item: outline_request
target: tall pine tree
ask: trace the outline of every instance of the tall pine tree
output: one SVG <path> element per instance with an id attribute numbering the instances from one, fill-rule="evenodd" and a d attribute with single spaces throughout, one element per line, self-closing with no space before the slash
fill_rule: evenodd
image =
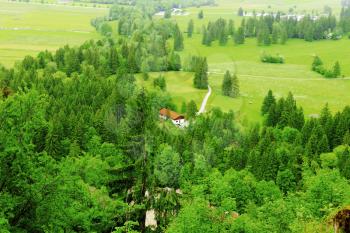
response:
<path id="1" fill-rule="evenodd" d="M 178 25 L 176 23 L 174 30 L 174 50 L 177 51 L 182 51 L 184 49 L 183 38 L 182 32 L 180 30 Z"/>

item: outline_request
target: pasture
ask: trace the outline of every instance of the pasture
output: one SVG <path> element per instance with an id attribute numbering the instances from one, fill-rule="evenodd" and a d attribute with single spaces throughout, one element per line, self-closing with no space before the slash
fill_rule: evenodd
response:
<path id="1" fill-rule="evenodd" d="M 34 55 L 43 50 L 47 50 L 52 51 L 63 45 L 68 44 L 72 46 L 80 44 L 87 40 L 101 37 L 90 24 L 91 19 L 99 16 L 103 16 L 108 13 L 108 9 L 104 8 L 99 8 L 68 5 L 46 4 L 34 3 L 14 2 L 0 1 L 0 63 L 8 67 L 12 66 L 14 62 L 21 59 L 26 55 Z"/>
<path id="2" fill-rule="evenodd" d="M 209 100 L 207 108 L 219 107 L 226 111 L 234 110 L 240 122 L 244 123 L 248 121 L 261 121 L 260 111 L 261 103 L 270 88 L 277 97 L 286 96 L 289 91 L 293 93 L 299 105 L 303 107 L 306 116 L 319 113 L 323 106 L 327 103 L 333 112 L 340 110 L 350 103 L 350 96 L 347 94 L 350 88 L 350 60 L 350 41 L 347 37 L 337 41 L 327 40 L 308 42 L 298 39 L 289 39 L 285 45 L 258 46 L 255 38 L 247 39 L 244 45 L 235 46 L 231 38 L 226 46 L 219 46 L 217 42 L 208 47 L 201 44 L 202 37 L 199 33 L 203 25 L 207 25 L 207 21 L 213 21 L 221 17 L 227 19 L 233 19 L 237 28 L 243 17 L 237 17 L 237 9 L 242 6 L 244 10 L 286 11 L 292 7 L 296 12 L 322 12 L 325 5 L 331 6 L 335 15 L 340 12 L 340 1 L 317 1 L 313 0 L 293 1 L 276 1 L 272 0 L 254 1 L 236 1 L 220 0 L 218 6 L 211 7 L 193 8 L 188 9 L 189 15 L 172 17 L 180 26 L 185 33 L 189 19 L 194 19 L 195 31 L 193 38 L 188 38 L 184 32 L 185 49 L 181 54 L 183 60 L 190 55 L 198 55 L 207 57 L 209 68 L 209 82 L 213 89 L 213 94 Z M 336 61 L 340 61 L 342 72 L 345 78 L 333 79 L 327 79 L 310 70 L 314 55 L 320 56 L 326 67 L 331 68 Z M 235 99 L 226 97 L 221 95 L 221 85 L 226 69 L 237 73 L 240 83 L 241 96 Z M 180 107 L 181 102 L 177 100 L 179 89 L 171 84 L 175 83 L 182 83 L 184 90 L 191 88 L 193 83 L 182 81 L 183 73 L 173 74 L 167 76 L 168 91 L 174 98 L 176 104 Z M 286 64 L 264 64 L 260 62 L 260 54 L 265 51 L 270 54 L 280 54 L 285 57 Z M 182 95 L 191 100 L 194 93 L 198 98 L 198 94 L 192 88 L 190 92 L 182 91 Z M 204 11 L 204 19 L 198 20 L 197 15 L 200 10 Z"/>

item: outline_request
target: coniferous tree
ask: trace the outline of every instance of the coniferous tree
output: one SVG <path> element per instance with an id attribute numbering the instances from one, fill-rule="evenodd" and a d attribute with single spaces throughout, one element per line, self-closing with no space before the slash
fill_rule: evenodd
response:
<path id="1" fill-rule="evenodd" d="M 285 44 L 288 39 L 288 33 L 285 27 L 283 27 L 285 26 L 281 27 L 280 34 L 280 42 L 281 44 Z"/>
<path id="2" fill-rule="evenodd" d="M 342 144 L 345 145 L 350 146 L 350 131 L 348 130 L 345 135 L 344 135 Z"/>
<path id="3" fill-rule="evenodd" d="M 316 71 L 318 67 L 322 66 L 323 64 L 322 60 L 317 56 L 315 56 L 312 64 L 312 70 L 315 71 Z"/>
<path id="4" fill-rule="evenodd" d="M 208 67 L 206 58 L 199 58 L 198 64 L 196 65 L 195 70 L 195 76 L 193 82 L 195 87 L 199 89 L 207 89 L 208 87 L 208 76 L 207 71 L 208 73 Z"/>
<path id="5" fill-rule="evenodd" d="M 234 36 L 235 32 L 234 22 L 231 18 L 229 21 L 228 28 L 228 33 L 232 38 Z"/>
<path id="6" fill-rule="evenodd" d="M 249 17 L 247 21 L 245 27 L 245 35 L 248 37 L 252 37 L 256 36 L 256 25 L 257 21 L 256 18 Z"/>
<path id="7" fill-rule="evenodd" d="M 176 51 L 180 51 L 184 49 L 183 38 L 182 32 L 180 30 L 178 25 L 176 23 L 174 30 L 174 50 Z"/>
<path id="8" fill-rule="evenodd" d="M 232 94 L 232 79 L 231 75 L 229 71 L 225 71 L 227 72 L 225 73 L 222 85 L 222 94 L 225 96 L 231 96 Z"/>
<path id="9" fill-rule="evenodd" d="M 235 44 L 244 44 L 245 38 L 244 31 L 243 27 L 239 27 L 237 31 L 234 36 L 234 40 Z"/>
<path id="10" fill-rule="evenodd" d="M 312 42 L 314 39 L 314 29 L 312 25 L 310 24 L 312 23 L 308 24 L 305 28 L 304 35 L 304 39 L 307 41 Z"/>
<path id="11" fill-rule="evenodd" d="M 265 21 L 261 21 L 260 24 L 260 26 L 257 33 L 257 37 L 258 45 L 269 45 L 271 44 L 271 40 L 268 26 Z"/>
<path id="12" fill-rule="evenodd" d="M 181 68 L 181 59 L 179 54 L 173 51 L 169 54 L 168 65 L 168 70 L 179 71 Z"/>
<path id="13" fill-rule="evenodd" d="M 190 39 L 192 37 L 194 28 L 194 21 L 191 19 L 188 24 L 187 31 L 187 35 Z"/>
<path id="14" fill-rule="evenodd" d="M 204 14 L 202 9 L 198 14 L 198 19 L 203 19 L 204 18 Z"/>
<path id="15" fill-rule="evenodd" d="M 272 44 L 277 44 L 279 40 L 281 32 L 281 29 L 279 23 L 275 22 L 273 25 L 272 34 L 272 38 L 271 40 Z"/>
<path id="16" fill-rule="evenodd" d="M 261 110 L 261 114 L 264 115 L 268 113 L 270 109 L 271 106 L 276 104 L 276 100 L 274 96 L 272 91 L 270 90 L 269 90 L 267 95 L 264 99 Z"/>
<path id="17" fill-rule="evenodd" d="M 333 76 L 336 78 L 340 76 L 341 75 L 341 71 L 339 62 L 337 60 L 333 67 Z"/>
<path id="18" fill-rule="evenodd" d="M 234 97 L 238 97 L 240 95 L 240 91 L 239 82 L 238 78 L 236 74 L 233 74 L 232 79 L 232 92 L 231 96 Z"/>
<path id="19" fill-rule="evenodd" d="M 203 33 L 202 44 L 207 46 L 211 46 L 212 40 L 210 32 L 205 28 L 203 28 Z"/>
<path id="20" fill-rule="evenodd" d="M 196 103 L 192 100 L 188 103 L 187 108 L 187 110 L 186 115 L 188 119 L 191 119 L 195 117 L 198 111 L 198 109 Z"/>

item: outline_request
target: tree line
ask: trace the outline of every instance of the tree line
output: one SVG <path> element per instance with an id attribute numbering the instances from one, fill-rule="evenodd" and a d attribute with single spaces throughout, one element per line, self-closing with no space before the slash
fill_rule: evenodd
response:
<path id="1" fill-rule="evenodd" d="M 310 41 L 333 38 L 331 39 L 338 39 L 340 34 L 339 29 L 343 23 L 341 21 L 337 22 L 336 17 L 332 15 L 326 16 L 322 16 L 316 19 L 309 15 L 306 16 L 299 20 L 292 18 L 281 18 L 280 13 L 275 16 L 271 15 L 266 16 L 243 18 L 239 27 L 235 27 L 233 19 L 227 20 L 221 18 L 215 21 L 209 21 L 207 25 L 202 28 L 202 44 L 209 46 L 211 45 L 213 41 L 218 41 L 221 46 L 226 45 L 230 38 L 237 44 L 243 44 L 245 38 L 256 37 L 258 45 L 285 44 L 289 38 L 298 38 Z M 188 28 L 192 28 L 193 21 L 189 21 Z"/>

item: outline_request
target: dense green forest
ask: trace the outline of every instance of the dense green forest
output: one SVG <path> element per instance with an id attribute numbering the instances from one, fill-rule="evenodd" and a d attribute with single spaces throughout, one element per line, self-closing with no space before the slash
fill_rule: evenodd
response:
<path id="1" fill-rule="evenodd" d="M 164 108 L 177 109 L 166 90 L 166 80 L 161 76 L 153 83 L 164 91 L 142 89 L 136 83 L 136 74 L 141 73 L 146 80 L 150 71 L 173 71 L 186 70 L 194 73 L 193 85 L 200 90 L 208 87 L 208 66 L 206 57 L 191 56 L 187 61 L 182 61 L 178 52 L 184 49 L 182 32 L 176 23 L 165 20 L 153 21 L 150 15 L 136 7 L 128 8 L 114 6 L 106 18 L 95 19 L 92 23 L 104 36 L 102 40 L 90 41 L 75 47 L 67 45 L 53 52 L 42 51 L 36 57 L 28 56 L 11 68 L 0 67 L 0 233 L 49 232 L 167 232 L 172 233 L 223 232 L 246 233 L 331 232 L 335 213 L 350 204 L 350 106 L 333 115 L 326 104 L 318 116 L 306 117 L 292 94 L 281 97 L 269 91 L 260 107 L 264 121 L 260 124 L 252 123 L 245 127 L 236 122 L 234 112 L 214 108 L 206 114 L 196 115 L 195 104 L 187 103 L 191 110 L 189 127 L 182 129 L 159 119 L 159 109 Z M 273 38 L 275 29 L 292 37 L 314 40 L 323 39 L 323 31 L 332 30 L 339 24 L 348 32 L 345 9 L 341 20 L 337 23 L 333 15 L 313 22 L 307 16 L 303 22 L 276 22 L 268 18 L 253 19 L 253 34 L 247 34 L 249 20 L 235 31 L 233 24 L 220 18 L 203 29 L 203 43 L 210 44 L 213 39 L 225 44 L 230 33 L 233 40 L 240 42 L 246 37 L 255 36 L 264 44 L 266 36 L 277 43 Z M 239 96 L 237 75 L 226 72 L 222 89 L 223 95 L 232 97 Z M 109 20 L 118 20 L 118 39 L 113 38 Z M 148 210 L 154 211 L 157 224 L 150 225 L 145 222 Z M 317 28 L 308 37 L 301 34 L 308 25 Z M 318 72 L 323 62 L 316 60 L 311 68 Z M 334 68 L 334 73 L 340 76 L 340 68 Z"/>
<path id="2" fill-rule="evenodd" d="M 267 120 L 262 126 L 254 125 L 247 129 L 239 129 L 234 120 L 234 113 L 213 109 L 209 114 L 196 117 L 187 129 L 183 130 L 159 121 L 158 112 L 161 107 L 174 107 L 166 94 L 149 92 L 136 86 L 134 77 L 128 67 L 129 51 L 123 54 L 124 47 L 111 39 L 86 43 L 79 47 L 71 48 L 67 46 L 58 50 L 54 53 L 42 52 L 36 58 L 28 57 L 11 69 L 1 68 L 1 80 L 2 98 L 0 104 L 1 127 L 0 131 L 1 149 L 0 211 L 2 232 L 112 232 L 145 231 L 145 212 L 149 209 L 155 209 L 158 222 L 157 231 L 180 232 L 298 232 L 323 222 L 331 213 L 350 201 L 350 148 L 350 107 L 332 116 L 326 105 L 318 118 L 305 119 L 302 109 L 298 107 L 292 95 L 277 99 L 270 91 L 266 97 L 261 110 Z M 181 189 L 180 195 L 174 189 Z"/>

